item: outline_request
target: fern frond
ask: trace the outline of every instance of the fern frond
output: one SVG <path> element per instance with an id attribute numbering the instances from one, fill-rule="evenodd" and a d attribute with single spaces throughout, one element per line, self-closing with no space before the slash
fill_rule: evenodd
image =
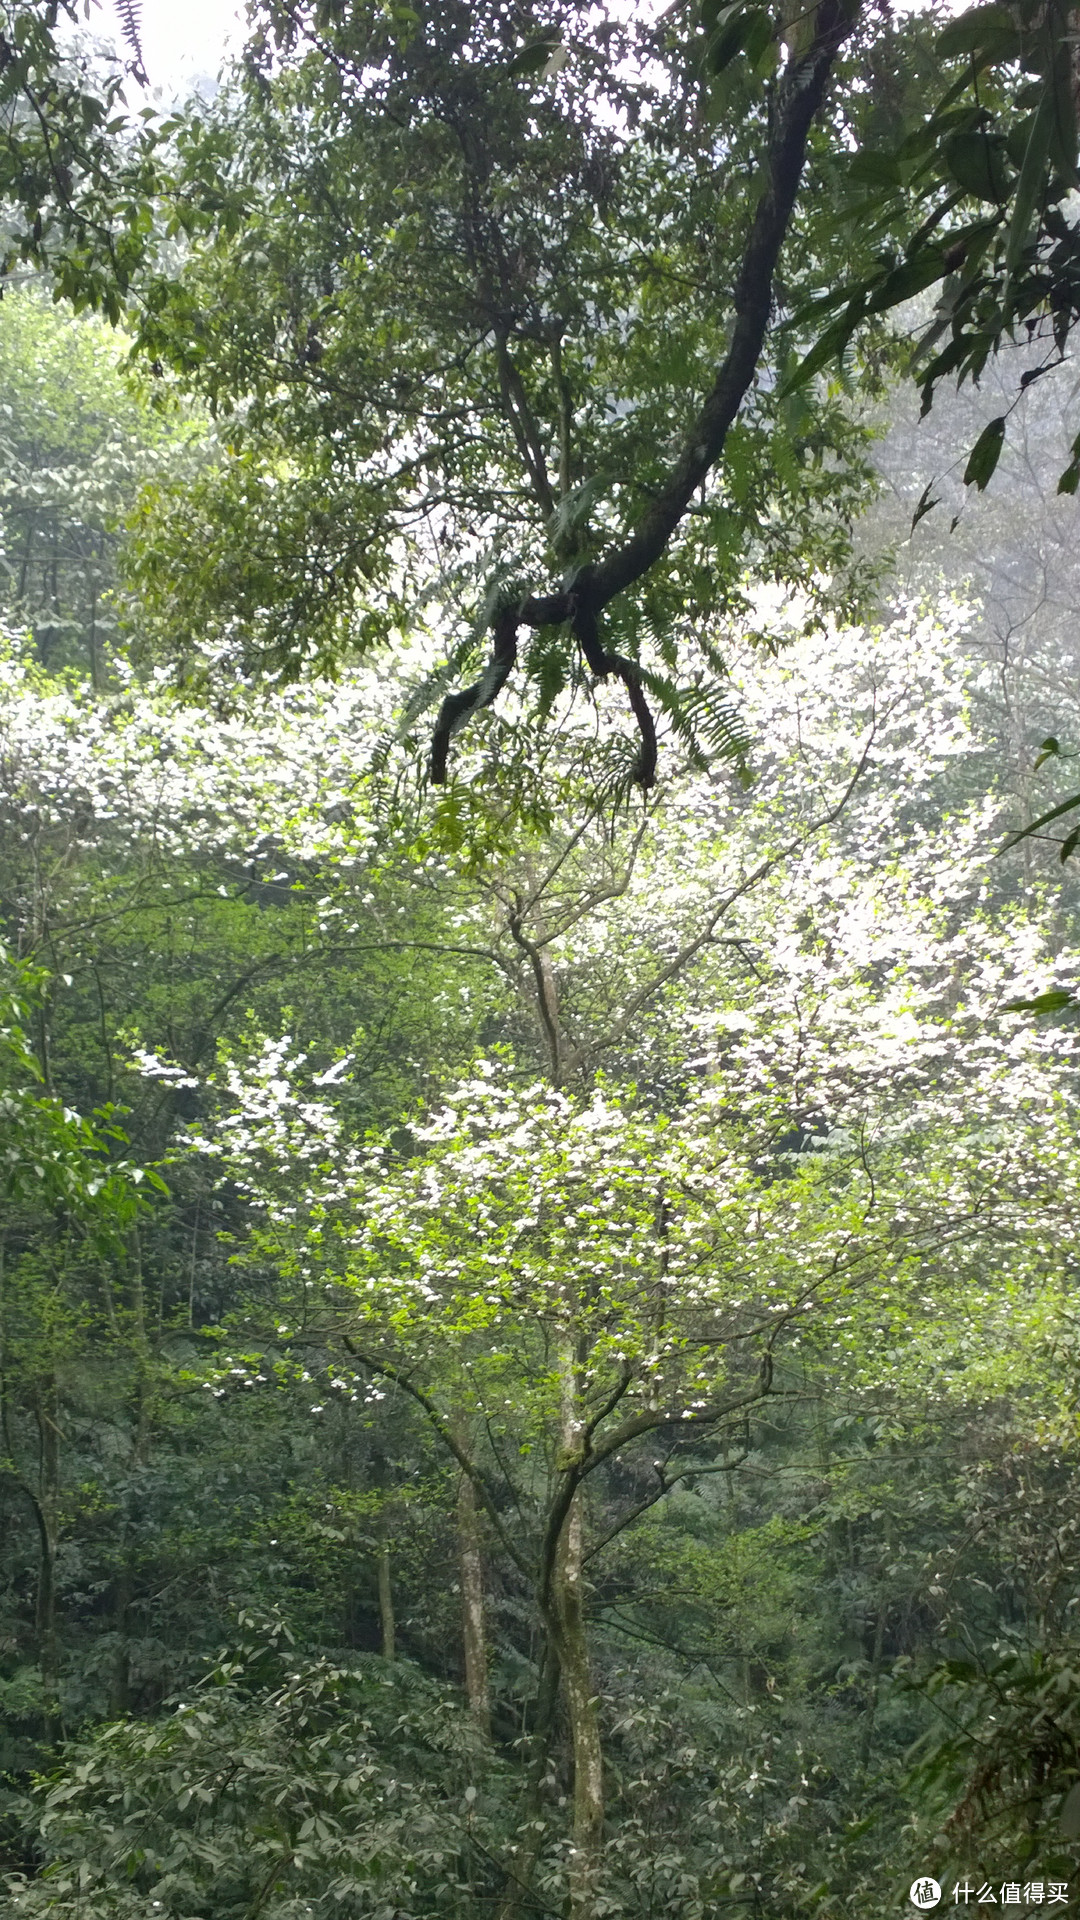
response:
<path id="1" fill-rule="evenodd" d="M 733 762 L 742 777 L 746 778 L 752 739 L 737 703 L 726 685 L 714 682 L 692 688 L 679 688 L 668 676 L 642 668 L 640 678 L 668 718 L 677 736 L 688 749 L 695 765 L 702 770 L 717 759 Z"/>
<path id="2" fill-rule="evenodd" d="M 148 85 L 141 40 L 141 0 L 115 0 L 116 12 L 120 22 L 122 33 L 132 55 L 134 77 L 143 85 Z"/>
<path id="3" fill-rule="evenodd" d="M 684 707 L 698 735 L 711 749 L 714 756 L 744 764 L 753 740 L 737 704 L 723 688 L 712 685 L 691 690 L 684 697 Z"/>
<path id="4" fill-rule="evenodd" d="M 480 657 L 482 634 L 474 629 L 467 634 L 452 650 L 441 666 L 423 678 L 410 692 L 403 707 L 397 737 L 411 730 L 416 721 L 443 699 L 465 670 Z"/>

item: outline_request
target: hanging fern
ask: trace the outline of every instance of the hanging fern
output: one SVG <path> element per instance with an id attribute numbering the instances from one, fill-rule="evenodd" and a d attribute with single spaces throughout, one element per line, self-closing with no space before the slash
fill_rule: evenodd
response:
<path id="1" fill-rule="evenodd" d="M 689 750 L 692 764 L 702 771 L 718 760 L 732 761 L 743 784 L 750 784 L 748 757 L 753 742 L 729 683 L 717 685 L 715 681 L 698 687 L 680 688 L 665 675 L 641 668 L 642 681 L 667 717 L 676 735 Z"/>
<path id="2" fill-rule="evenodd" d="M 141 0 L 114 0 L 124 39 L 132 55 L 133 73 L 140 84 L 148 85 L 142 48 L 140 20 L 141 12 Z"/>

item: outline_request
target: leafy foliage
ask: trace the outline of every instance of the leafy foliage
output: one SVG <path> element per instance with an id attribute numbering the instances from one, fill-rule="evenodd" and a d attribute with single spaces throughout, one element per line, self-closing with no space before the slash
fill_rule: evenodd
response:
<path id="1" fill-rule="evenodd" d="M 78 309 L 92 307 L 118 322 L 153 228 L 153 143 L 127 119 L 122 94 L 126 68 L 118 61 L 105 64 L 60 39 L 59 22 L 76 26 L 81 14 L 75 0 L 57 0 L 49 7 L 6 2 L 0 9 L 0 197 L 6 210 L 0 269 L 6 277 L 22 267 L 45 271 Z"/>
<path id="2" fill-rule="evenodd" d="M 72 1770 L 41 1784 L 35 1825 L 45 1857 L 44 1870 L 32 1884 L 9 1889 L 13 1914 L 46 1915 L 78 1910 L 96 1920 L 154 1911 L 175 1917 L 197 1910 L 218 1920 L 258 1910 L 268 1914 L 465 1914 L 490 1876 L 482 1841 L 498 1803 L 498 1778 L 486 1765 L 483 1803 L 473 1782 L 480 1758 L 476 1732 L 456 1702 L 411 1669 L 355 1659 L 344 1665 L 295 1654 L 283 1624 L 243 1619 L 248 1636 L 222 1653 L 209 1676 L 156 1723 L 116 1723 L 103 1728 L 72 1756 Z"/>
<path id="3" fill-rule="evenodd" d="M 32 630 L 41 661 L 55 672 L 68 665 L 87 670 L 94 688 L 106 685 L 118 647 L 115 588 L 115 552 L 120 525 L 141 484 L 162 472 L 176 479 L 197 462 L 192 421 L 152 411 L 145 394 L 121 370 L 122 341 L 101 322 L 77 318 L 32 290 L 9 290 L 0 306 L 0 445 L 5 463 L 0 502 L 6 578 L 0 600 L 8 626 Z"/>
<path id="4" fill-rule="evenodd" d="M 94 688 L 13 638 L 2 658 L 0 904 L 9 951 L 0 1144 L 12 1185 L 0 1233 L 0 1642 L 6 1898 L 27 1916 L 423 1914 L 711 1919 L 731 1907 L 848 1920 L 897 1902 L 929 1858 L 1065 1871 L 1070 1859 L 1075 1511 L 1075 901 L 1042 875 L 1030 835 L 993 863 L 1009 798 L 970 612 L 913 604 L 852 627 L 847 519 L 860 495 L 866 432 L 847 407 L 858 364 L 798 384 L 800 350 L 825 374 L 880 236 L 867 217 L 829 254 L 848 185 L 910 242 L 911 197 L 880 148 L 921 126 L 929 77 L 923 28 L 857 31 L 842 14 L 779 22 L 758 8 L 610 27 L 581 11 L 273 9 L 220 101 L 177 114 L 153 152 L 160 197 L 123 297 L 160 394 L 194 393 L 217 418 L 191 457 L 117 381 L 92 329 L 49 325 L 31 299 L 8 311 L 14 443 L 64 351 L 87 373 L 49 447 L 50 511 L 107 532 L 139 477 L 128 616 L 185 668 L 187 701 L 116 653 Z M 991 223 L 1020 171 L 1003 123 L 1027 110 L 1002 69 L 999 128 L 955 118 L 932 135 L 955 192 Z M 860 319 L 872 382 L 890 303 L 932 283 L 939 260 L 921 241 L 885 264 Z M 997 398 L 973 430 L 969 485 L 989 510 L 1014 467 Z M 437 699 L 462 772 L 433 800 L 414 768 L 417 723 Z M 635 796 L 622 707 L 647 699 L 659 791 Z M 124 429 L 96 503 L 78 496 L 112 415 Z M 822 281 L 847 301 L 774 331 Z M 520 629 L 533 632 L 524 680 L 511 678 Z M 797 125 L 798 75 L 823 104 Z"/>
<path id="5" fill-rule="evenodd" d="M 882 248 L 872 267 L 825 292 L 803 316 L 830 320 L 795 376 L 796 386 L 833 361 L 866 323 L 941 284 L 932 322 L 919 340 L 911 364 L 928 412 L 938 385 L 948 377 L 978 381 L 991 357 L 1023 335 L 1043 345 L 1042 357 L 1022 373 L 1020 391 L 1061 361 L 1077 317 L 1076 278 L 1077 230 L 1067 202 L 1077 183 L 1078 142 L 1071 15 L 1065 5 L 972 6 L 936 29 L 933 52 L 947 83 L 929 112 L 920 106 L 898 138 L 852 156 L 843 221 L 857 221 L 868 243 Z M 1005 416 L 987 426 L 969 455 L 964 481 L 983 489 L 994 469 L 1005 432 Z M 1071 493 L 1079 471 L 1076 447 L 1058 486 Z"/>

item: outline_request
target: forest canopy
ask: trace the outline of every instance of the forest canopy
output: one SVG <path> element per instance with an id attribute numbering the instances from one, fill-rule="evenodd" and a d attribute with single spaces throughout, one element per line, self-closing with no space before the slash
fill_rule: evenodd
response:
<path id="1" fill-rule="evenodd" d="M 656 775 L 656 707 L 708 747 L 727 740 L 698 611 L 735 604 L 745 572 L 840 584 L 863 466 L 858 417 L 817 380 L 857 335 L 871 381 L 879 377 L 882 317 L 932 286 L 941 294 L 915 363 L 928 402 L 945 374 L 976 375 L 1020 325 L 1047 349 L 1023 374 L 1028 384 L 1063 356 L 1074 316 L 1072 237 L 1063 205 L 1078 175 L 1070 14 L 1056 6 L 978 7 L 943 27 L 840 0 L 792 16 L 745 4 L 604 13 L 593 6 L 255 6 L 245 55 L 217 96 L 145 126 L 124 118 L 121 65 L 101 80 L 60 53 L 57 5 L 5 9 L 3 92 L 9 104 L 0 180 L 14 206 L 7 269 L 25 261 L 52 274 L 57 291 L 126 321 L 152 373 L 203 399 L 223 425 L 222 445 L 196 485 L 146 494 L 132 563 L 145 627 L 191 677 L 223 648 L 237 670 L 293 674 L 396 639 L 435 605 L 453 637 L 446 673 L 488 656 L 470 690 L 447 694 L 435 727 L 430 771 L 443 780 L 450 736 L 496 696 L 519 665 L 541 714 L 581 674 L 623 683 L 638 734 L 619 776 L 648 789 Z M 983 489 L 999 461 L 1006 415 L 988 421 L 969 453 L 964 480 Z M 139 72 L 137 19 L 122 14 Z"/>
<path id="2" fill-rule="evenodd" d="M 164 110 L 131 106 L 144 61 L 133 7 L 119 55 L 75 34 L 65 5 L 0 5 L 0 440 L 0 1878 L 6 1910 L 31 1920 L 723 1919 L 843 1920 L 914 1910 L 910 1888 L 938 1884 L 941 1903 L 1080 1912 L 1076 1499 L 1077 931 L 1069 763 L 1076 746 L 1076 400 L 1069 371 L 1075 207 L 1074 15 L 1052 8 L 981 6 L 949 18 L 849 7 L 253 5 L 245 47 L 214 88 Z"/>

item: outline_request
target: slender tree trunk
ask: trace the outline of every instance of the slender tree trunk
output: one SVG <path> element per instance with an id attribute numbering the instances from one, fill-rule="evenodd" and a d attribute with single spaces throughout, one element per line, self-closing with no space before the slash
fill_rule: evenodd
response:
<path id="1" fill-rule="evenodd" d="M 190 1329 L 194 1327 L 194 1305 L 201 1199 L 201 1194 L 197 1193 L 196 1197 L 192 1230 L 192 1243 L 189 1273 L 187 1323 Z"/>
<path id="2" fill-rule="evenodd" d="M 378 1547 L 377 1558 L 378 1597 L 381 1633 L 381 1652 L 384 1659 L 392 1663 L 396 1657 L 396 1629 L 391 1581 L 389 1544 L 384 1540 Z"/>
<path id="3" fill-rule="evenodd" d="M 130 1402 L 131 1442 L 128 1483 L 123 1500 L 117 1546 L 118 1568 L 112 1591 L 113 1620 L 116 1643 L 110 1677 L 110 1711 L 119 1718 L 130 1710 L 131 1648 L 130 1644 L 131 1608 L 136 1592 L 135 1502 L 139 1483 L 149 1457 L 155 1410 L 155 1386 L 151 1335 L 148 1321 L 138 1224 L 131 1230 L 126 1267 L 133 1324 L 134 1369 Z M 160 1331 L 160 1312 L 155 1335 Z"/>
<path id="4" fill-rule="evenodd" d="M 390 1463 L 381 1452 L 375 1452 L 371 1465 L 372 1486 L 381 1496 L 375 1519 L 377 1593 L 380 1623 L 382 1657 L 392 1664 L 396 1657 L 396 1625 L 391 1577 L 390 1543 L 392 1534 L 392 1499 Z"/>
<path id="5" fill-rule="evenodd" d="M 457 1523 L 466 1692 L 471 1713 L 484 1739 L 490 1740 L 491 1729 L 488 1660 L 479 1518 L 475 1489 L 470 1476 L 464 1473 L 460 1477 L 457 1505 Z"/>
<path id="6" fill-rule="evenodd" d="M 59 1648 L 56 1618 L 56 1559 L 57 1539 L 49 1517 L 39 1508 L 38 1512 L 41 1547 L 35 1623 L 38 1642 L 46 1737 L 51 1745 L 59 1745 L 63 1736 L 62 1718 L 59 1693 Z"/>
<path id="7" fill-rule="evenodd" d="M 126 1716 L 130 1708 L 130 1689 L 131 1663 L 128 1630 L 132 1587 L 126 1524 L 121 1540 L 122 1566 L 113 1588 L 113 1614 L 116 1645 L 110 1676 L 109 1693 L 109 1714 L 116 1719 Z"/>
<path id="8" fill-rule="evenodd" d="M 36 521 L 35 515 L 31 515 L 26 528 L 20 564 L 17 597 L 20 602 L 24 601 L 28 590 L 29 574 L 33 550 Z"/>
<path id="9" fill-rule="evenodd" d="M 574 1771 L 569 1920 L 591 1920 L 602 1843 L 604 1814 L 603 1756 L 598 1701 L 592 1686 L 584 1597 L 582 1490 L 577 1488 L 556 1546 L 549 1588 L 549 1626 L 557 1650 L 570 1729 Z M 562 1446 L 567 1459 L 576 1456 L 583 1442 L 578 1409 L 578 1369 L 572 1344 L 568 1340 L 563 1356 Z"/>
<path id="10" fill-rule="evenodd" d="M 46 1735 L 51 1744 L 58 1745 L 63 1736 L 59 1689 L 59 1646 L 56 1612 L 56 1567 L 58 1540 L 59 1476 L 59 1425 L 54 1382 L 50 1382 L 49 1394 L 40 1396 L 35 1411 L 39 1440 L 39 1487 L 33 1502 L 39 1531 L 40 1551 L 35 1623 L 43 1694 Z"/>
<path id="11" fill-rule="evenodd" d="M 593 1691 L 584 1605 L 583 1580 L 581 1490 L 574 1499 L 560 1542 L 552 1590 L 557 1642 L 573 1751 L 573 1842 L 570 1865 L 570 1920 L 590 1920 L 603 1833 L 604 1795 L 602 1746 L 597 1697 Z"/>
<path id="12" fill-rule="evenodd" d="M 96 613 L 97 607 L 97 595 L 95 587 L 91 595 L 88 635 L 88 650 L 92 691 L 96 694 L 100 691 L 100 682 L 101 678 L 98 653 Z"/>

